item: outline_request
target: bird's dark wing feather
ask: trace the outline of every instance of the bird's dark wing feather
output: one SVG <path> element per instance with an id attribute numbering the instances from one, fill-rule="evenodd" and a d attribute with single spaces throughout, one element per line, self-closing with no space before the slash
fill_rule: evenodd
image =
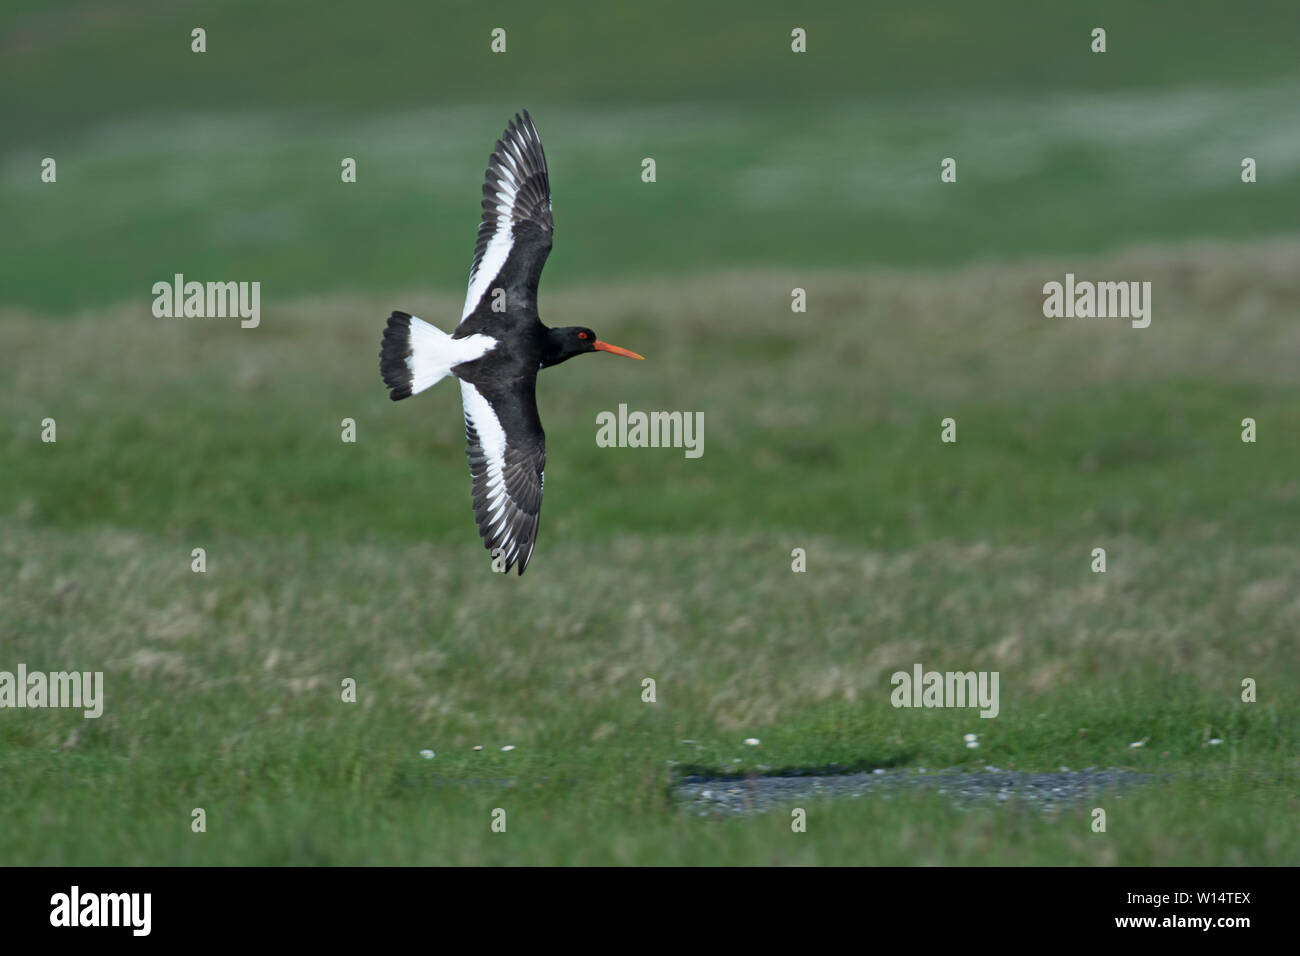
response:
<path id="1" fill-rule="evenodd" d="M 516 565 L 521 576 L 531 558 L 537 535 L 544 480 L 545 438 L 536 408 L 535 377 L 526 381 L 526 387 L 498 387 L 461 381 L 475 518 L 486 548 L 495 558 L 503 558 L 505 571 Z"/>
<path id="2" fill-rule="evenodd" d="M 535 314 L 538 282 L 552 245 L 553 225 L 549 179 L 542 143 L 527 111 L 510 122 L 490 157 L 483 188 L 482 213 L 461 325 L 454 334 L 459 337 L 481 330 L 484 324 L 530 312 Z M 495 289 L 505 290 L 505 310 L 492 311 Z M 479 319 L 467 329 L 465 320 L 473 316 Z"/>

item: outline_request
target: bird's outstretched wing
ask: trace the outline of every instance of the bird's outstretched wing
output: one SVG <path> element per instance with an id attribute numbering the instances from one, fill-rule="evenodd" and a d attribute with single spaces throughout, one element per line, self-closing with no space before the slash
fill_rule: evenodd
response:
<path id="1" fill-rule="evenodd" d="M 466 426 L 467 450 L 472 480 L 472 498 L 476 522 L 485 545 L 495 559 L 502 558 L 505 572 L 515 565 L 522 576 L 535 546 L 544 484 L 545 438 L 535 404 L 535 378 L 527 381 L 527 387 L 497 388 L 460 381 Z"/>
<path id="2" fill-rule="evenodd" d="M 549 179 L 542 143 L 527 111 L 510 122 L 490 157 L 483 188 L 482 213 L 461 324 L 476 312 L 484 319 L 520 314 L 520 309 L 536 311 L 537 284 L 552 245 L 553 225 Z M 506 293 L 506 309 L 492 312 L 493 290 L 500 288 Z"/>

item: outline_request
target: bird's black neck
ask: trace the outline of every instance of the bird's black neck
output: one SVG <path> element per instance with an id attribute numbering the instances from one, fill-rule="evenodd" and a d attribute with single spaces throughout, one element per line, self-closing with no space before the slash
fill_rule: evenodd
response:
<path id="1" fill-rule="evenodd" d="M 577 348 L 570 329 L 560 328 L 547 328 L 546 342 L 541 361 L 541 368 L 557 365 L 581 353 L 582 349 Z"/>

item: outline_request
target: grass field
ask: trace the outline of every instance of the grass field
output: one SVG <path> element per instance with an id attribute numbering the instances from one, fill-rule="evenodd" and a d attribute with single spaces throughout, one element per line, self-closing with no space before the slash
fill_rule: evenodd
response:
<path id="1" fill-rule="evenodd" d="M 162 275 L 253 276 L 279 301 L 329 290 L 378 292 L 426 281 L 445 291 L 464 286 L 487 157 L 508 116 L 530 108 L 547 146 L 560 242 L 546 269 L 547 294 L 570 282 L 712 274 L 721 269 L 951 265 L 1032 255 L 1095 253 L 1118 246 L 1206 237 L 1249 239 L 1295 232 L 1300 196 L 1300 21 L 1289 2 L 1254 2 L 1234 10 L 1215 5 L 1105 2 L 1078 12 L 1033 3 L 819 4 L 801 17 L 812 44 L 803 57 L 789 52 L 790 14 L 780 2 L 625 4 L 576 20 L 529 3 L 439 4 L 438 20 L 419 3 L 376 0 L 359 12 L 312 2 L 173 4 L 116 1 L 117 16 L 76 17 L 98 3 L 38 1 L 3 34 L 0 89 L 8 92 L 6 140 L 0 148 L 0 206 L 24 228 L 0 231 L 0 288 L 8 302 L 47 312 L 95 308 L 137 297 Z M 1094 56 L 1085 40 L 1096 16 L 1110 27 L 1112 51 Z M 942 189 L 937 172 L 944 156 L 958 159 L 958 189 Z M 46 155 L 59 160 L 59 185 L 42 184 L 35 172 Z M 1238 177 L 1243 155 L 1259 162 L 1260 183 L 1244 189 Z M 492 24 L 509 27 L 507 54 L 486 52 Z M 190 53 L 189 29 L 202 22 L 209 32 L 209 53 Z M 340 183 L 340 161 L 357 160 L 357 183 Z M 656 159 L 657 183 L 640 182 L 644 157 Z"/>
<path id="2" fill-rule="evenodd" d="M 0 709 L 0 864 L 1294 864 L 1300 861 L 1300 324 L 1300 74 L 1293 63 L 1300 23 L 1289 5 L 1102 4 L 1082 13 L 1026 4 L 817 5 L 805 58 L 789 53 L 790 17 L 779 4 L 614 6 L 578 19 L 536 4 L 418 6 L 378 0 L 361 12 L 312 4 L 21 3 L 0 21 L 6 135 L 0 150 L 0 450 L 0 671 L 103 670 L 105 713 Z M 398 405 L 388 401 L 376 365 L 383 320 L 396 307 L 448 328 L 460 313 L 485 160 L 508 115 L 526 106 L 538 121 L 551 167 L 558 236 L 540 291 L 545 321 L 588 326 L 648 361 L 584 358 L 542 375 L 538 398 L 548 437 L 547 487 L 537 551 L 525 577 L 493 575 L 472 522 L 459 395 L 450 383 Z M 806 834 L 783 811 L 726 820 L 693 816 L 672 801 L 673 783 L 687 773 L 1119 767 L 1151 774 L 1150 786 L 1049 815 L 1018 804 L 962 811 L 939 795 L 811 803 Z M 1067 274 L 1153 283 L 1153 324 L 1043 318 L 1042 286 Z M 927 669 L 1000 672 L 1001 713 L 892 708 L 889 675 L 919 662 Z M 179 272 L 192 279 L 262 282 L 262 321 L 153 318 L 151 286 Z M 596 415 L 619 407 L 704 412 L 704 454 L 596 446 Z M 1086 52 L 1094 18 L 1110 28 L 1110 53 Z M 490 59 L 488 29 L 508 26 L 511 53 Z M 208 27 L 209 53 L 187 52 L 193 25 Z M 958 158 L 958 183 L 938 183 L 944 156 Z M 1240 182 L 1241 157 L 1259 160 L 1259 183 Z M 358 159 L 357 183 L 338 181 L 342 156 Z M 58 158 L 58 184 L 39 182 L 44 156 Z M 640 182 L 644 156 L 657 158 L 658 182 Z M 1091 832 L 1093 805 L 1107 809 L 1108 832 Z M 791 312 L 791 289 L 807 290 L 807 313 Z M 940 421 L 952 417 L 958 442 L 940 442 Z"/>
<path id="3" fill-rule="evenodd" d="M 31 669 L 104 668 L 108 703 L 99 721 L 47 710 L 1 724 L 7 795 L 2 858 L 22 862 L 389 862 L 1288 863 L 1297 860 L 1295 633 L 1300 620 L 1297 474 L 1296 328 L 1273 319 L 1300 300 L 1295 243 L 1135 252 L 1085 265 L 1099 274 L 1139 274 L 1187 296 L 1175 319 L 1157 314 L 1149 330 L 1042 319 L 1036 283 L 1056 265 L 1043 262 L 942 274 L 805 275 L 821 334 L 790 321 L 787 276 L 731 273 L 691 282 L 574 288 L 549 297 L 550 310 L 652 353 L 645 365 L 589 360 L 541 383 L 552 461 L 536 563 L 522 580 L 491 575 L 470 520 L 456 392 L 444 386 L 401 406 L 388 402 L 371 369 L 378 320 L 356 299 L 301 301 L 255 331 L 221 320 L 163 322 L 122 309 L 55 324 L 9 316 L 0 345 L 6 379 L 16 383 L 3 506 L 6 651 Z M 722 823 L 685 817 L 667 798 L 672 779 L 684 770 L 984 766 L 1028 769 L 1121 765 L 1172 776 L 1111 806 L 1108 834 L 1091 834 L 1085 809 L 1055 818 L 1007 808 L 958 815 L 938 797 L 897 805 L 866 801 L 813 808 L 807 835 L 773 816 Z M 705 454 L 594 447 L 595 412 L 615 406 L 706 408 Z M 1001 672 L 1002 714 L 892 709 L 887 675 L 920 661 L 928 668 Z M 438 316 L 456 303 L 421 290 L 382 297 Z M 57 444 L 40 444 L 37 423 L 48 414 L 60 424 Z M 732 309 L 748 318 L 743 334 L 709 321 Z M 958 418 L 958 443 L 939 443 L 939 420 Z M 1244 416 L 1262 423 L 1257 445 L 1239 441 Z M 1259 681 L 1259 703 L 1239 702 L 1242 677 Z M 507 835 L 488 832 L 493 807 L 508 811 Z M 189 812 L 207 810 L 209 833 L 190 834 Z M 1094 546 L 1108 549 L 1107 574 L 1089 572 Z M 358 442 L 339 441 L 341 418 L 357 419 Z M 808 572 L 791 573 L 791 548 L 807 549 Z M 208 572 L 191 573 L 191 548 L 206 548 Z M 358 703 L 340 702 L 343 678 L 358 681 Z M 641 702 L 642 678 L 657 680 L 658 702 Z"/>

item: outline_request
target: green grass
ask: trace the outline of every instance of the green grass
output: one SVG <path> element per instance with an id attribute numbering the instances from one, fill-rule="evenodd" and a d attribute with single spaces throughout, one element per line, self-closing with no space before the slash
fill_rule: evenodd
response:
<path id="1" fill-rule="evenodd" d="M 806 320 L 787 311 L 794 274 L 728 273 L 693 281 L 572 286 L 544 304 L 648 355 L 645 364 L 585 358 L 543 378 L 540 396 L 550 452 L 545 515 L 535 561 L 524 579 L 491 575 L 471 522 L 457 395 L 447 384 L 401 405 L 386 401 L 375 371 L 379 316 L 392 304 L 443 316 L 456 304 L 427 290 L 296 302 L 245 331 L 233 320 L 158 320 L 127 307 L 56 322 L 10 313 L 0 325 L 0 372 L 10 383 L 0 500 L 0 631 L 5 665 L 106 671 L 106 714 L 96 721 L 60 711 L 6 711 L 0 725 L 0 771 L 7 782 L 0 859 L 13 863 L 831 863 L 1288 864 L 1297 860 L 1297 548 L 1296 332 L 1284 319 L 1299 300 L 1293 243 L 1141 250 L 1070 266 L 1082 274 L 1147 276 L 1158 290 L 1152 327 L 1042 319 L 1040 285 L 1065 269 L 1052 261 L 942 273 L 801 274 L 812 304 Z M 959 813 L 939 797 L 811 805 L 808 834 L 793 835 L 783 812 L 742 820 L 695 819 L 671 804 L 671 781 L 688 769 L 766 772 L 799 767 L 981 767 L 1124 766 L 1156 774 L 1150 787 L 1097 802 L 1108 809 L 1109 832 L 1092 834 L 1086 806 L 1050 817 L 1016 806 Z M 999 671 L 1001 715 L 892 709 L 889 674 L 921 661 L 927 668 Z M 705 411 L 705 454 L 595 447 L 595 412 L 618 405 Z M 939 442 L 940 418 L 958 419 L 958 443 Z M 807 548 L 808 573 L 790 573 L 791 548 Z M 1259 421 L 1258 444 L 1239 441 L 1244 416 Z M 1089 553 L 1105 546 L 1109 572 L 1091 574 Z M 357 419 L 358 443 L 339 441 L 341 418 Z M 58 443 L 39 442 L 44 416 L 58 420 Z M 207 810 L 208 834 L 189 832 L 192 808 Z M 1242 678 L 1258 681 L 1258 703 L 1240 702 Z M 508 811 L 507 834 L 488 830 L 495 807 Z M 190 572 L 193 547 L 207 549 L 207 573 Z M 658 702 L 641 702 L 642 678 L 657 680 Z M 358 703 L 339 700 L 346 677 L 358 682 Z"/>
<path id="2" fill-rule="evenodd" d="M 671 0 L 656 5 L 568 3 L 545 8 L 520 0 L 502 0 L 487 10 L 469 0 L 450 0 L 434 8 L 401 0 L 373 0 L 364 10 L 297 0 L 267 5 L 251 0 L 222 0 L 186 7 L 135 0 L 118 0 L 109 7 L 87 0 L 14 0 L 6 5 L 2 73 L 13 92 L 7 114 L 22 133 L 72 127 L 145 110 L 180 113 L 202 108 L 335 106 L 353 112 L 510 98 L 527 91 L 563 101 L 616 106 L 704 99 L 804 103 L 835 90 L 875 96 L 900 90 L 942 96 L 957 88 L 984 91 L 1118 90 L 1143 86 L 1172 87 L 1205 82 L 1247 85 L 1295 69 L 1293 53 L 1300 26 L 1286 0 L 1248 0 L 1231 9 L 1212 3 L 1101 1 L 1083 8 L 1000 0 L 973 6 L 949 1 L 870 5 L 837 0 L 794 11 L 778 0 L 700 4 Z M 492 27 L 508 29 L 508 54 L 493 57 L 487 48 Z M 808 30 L 808 54 L 790 57 L 790 30 L 796 25 Z M 1098 25 L 1109 31 L 1109 53 L 1090 53 L 1090 31 Z M 190 53 L 190 31 L 200 25 L 208 31 L 208 54 Z"/>
<path id="3" fill-rule="evenodd" d="M 574 20 L 531 4 L 495 6 L 489 15 L 468 4 L 411 5 L 378 0 L 361 15 L 343 5 L 232 2 L 193 9 L 124 2 L 90 19 L 80 2 L 10 14 L 0 61 L 0 89 L 9 93 L 0 163 L 0 209 L 21 227 L 0 232 L 0 286 L 6 301 L 53 315 L 125 300 L 147 309 L 152 283 L 180 271 L 195 279 L 258 279 L 268 307 L 322 291 L 380 291 L 426 279 L 444 291 L 463 288 L 478 215 L 483 166 L 508 117 L 527 106 L 544 136 L 552 174 L 557 234 L 546 291 L 580 280 L 710 274 L 721 268 L 951 265 L 1029 255 L 1089 253 L 1145 241 L 1255 238 L 1292 232 L 1300 199 L 1300 76 L 1294 61 L 1300 25 L 1288 3 L 1100 5 L 1081 12 L 1050 4 L 823 5 L 798 17 L 811 33 L 807 55 L 788 50 L 792 14 L 779 4 L 627 6 Z M 507 54 L 493 57 L 486 39 L 493 22 L 509 27 Z M 1088 53 L 1088 33 L 1100 21 L 1110 29 L 1110 52 Z M 201 21 L 209 31 L 209 53 L 189 53 L 189 29 Z M 47 155 L 58 161 L 58 183 L 39 182 L 40 163 Z M 1242 157 L 1258 160 L 1259 182 L 1240 183 Z M 939 183 L 944 157 L 958 160 L 958 183 Z M 339 181 L 343 156 L 358 160 L 357 183 Z M 640 180 L 644 157 L 657 160 L 657 182 Z"/>

